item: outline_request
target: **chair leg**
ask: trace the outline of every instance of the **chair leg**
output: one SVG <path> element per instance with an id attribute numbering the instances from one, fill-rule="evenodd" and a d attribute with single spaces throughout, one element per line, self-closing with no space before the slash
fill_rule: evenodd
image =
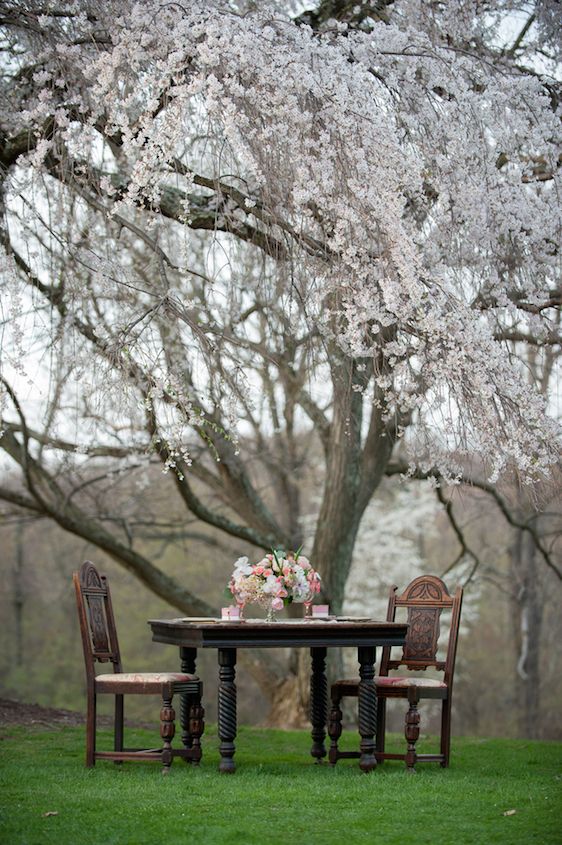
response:
<path id="1" fill-rule="evenodd" d="M 386 698 L 379 697 L 377 701 L 377 721 L 376 744 L 376 754 L 384 755 L 385 747 L 386 714 Z M 377 763 L 381 764 L 385 761 L 383 756 L 379 757 L 377 755 Z"/>
<path id="2" fill-rule="evenodd" d="M 451 717 L 451 698 L 443 699 L 442 706 L 441 731 L 440 750 L 444 760 L 440 763 L 441 767 L 449 767 L 450 747 Z"/>
<path id="3" fill-rule="evenodd" d="M 94 691 L 88 693 L 87 702 L 86 740 L 86 767 L 91 767 L 95 766 L 96 727 L 96 696 Z"/>
<path id="4" fill-rule="evenodd" d="M 328 731 L 331 741 L 328 757 L 329 762 L 333 767 L 339 758 L 338 743 L 342 733 L 342 721 L 343 715 L 340 707 L 341 697 L 338 693 L 332 693 L 332 704 L 328 724 Z"/>
<path id="5" fill-rule="evenodd" d="M 409 707 L 405 719 L 405 736 L 407 743 L 407 749 L 405 761 L 408 772 L 414 773 L 417 756 L 416 753 L 416 743 L 419 737 L 419 731 L 420 715 L 417 706 L 419 699 L 419 689 L 415 686 L 408 687 L 408 699 Z"/>
<path id="6" fill-rule="evenodd" d="M 114 751 L 123 751 L 124 737 L 124 695 L 115 695 L 114 731 Z M 121 761 L 115 761 L 116 763 L 121 763 Z"/>
<path id="7" fill-rule="evenodd" d="M 191 761 L 193 765 L 197 766 L 202 758 L 201 737 L 204 731 L 205 724 L 204 719 L 205 711 L 199 699 L 191 704 L 189 718 L 189 733 L 191 742 L 192 756 Z"/>
<path id="8" fill-rule="evenodd" d="M 161 756 L 163 766 L 162 773 L 168 774 L 173 759 L 171 742 L 175 733 L 175 712 L 172 705 L 172 697 L 168 695 L 164 695 L 162 699 L 162 707 L 160 713 L 160 732 L 163 742 L 163 746 Z"/>

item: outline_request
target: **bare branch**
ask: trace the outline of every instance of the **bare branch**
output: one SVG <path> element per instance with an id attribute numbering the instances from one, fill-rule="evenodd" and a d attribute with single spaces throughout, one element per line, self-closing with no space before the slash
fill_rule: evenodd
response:
<path id="1" fill-rule="evenodd" d="M 438 499 L 444 507 L 447 517 L 461 547 L 460 552 L 450 565 L 442 572 L 442 578 L 449 572 L 456 567 L 463 557 L 468 556 L 472 558 L 474 564 L 465 580 L 465 585 L 471 581 L 476 571 L 480 564 L 480 559 L 468 545 L 463 532 L 458 523 L 453 512 L 453 507 L 451 498 L 446 498 L 441 487 L 437 487 L 435 491 Z"/>
<path id="2" fill-rule="evenodd" d="M 504 499 L 491 484 L 472 478 L 462 480 L 463 484 L 480 489 L 492 496 L 507 522 L 514 527 L 529 533 L 546 564 L 562 582 L 562 572 L 556 564 L 541 538 L 533 523 L 532 519 L 524 521 L 519 520 L 513 515 Z M 443 481 L 442 477 L 437 469 L 424 472 L 418 470 L 411 473 L 407 465 L 400 463 L 391 463 L 386 470 L 386 475 L 390 476 L 398 474 L 423 480 L 432 479 Z"/>
<path id="3" fill-rule="evenodd" d="M 157 453 L 164 465 L 174 464 L 174 479 L 178 491 L 189 511 L 206 523 L 220 529 L 229 535 L 237 537 L 261 548 L 268 549 L 277 544 L 281 537 L 273 532 L 267 534 L 243 525 L 237 524 L 223 515 L 213 511 L 204 504 L 194 491 L 188 479 L 190 469 L 181 458 L 173 457 L 165 443 L 158 435 L 158 426 L 154 410 L 147 410 L 147 423 L 153 440 L 158 446 Z"/>

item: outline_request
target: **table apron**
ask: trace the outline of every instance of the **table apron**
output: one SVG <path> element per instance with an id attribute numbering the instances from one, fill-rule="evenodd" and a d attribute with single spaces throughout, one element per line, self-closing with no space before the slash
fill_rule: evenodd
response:
<path id="1" fill-rule="evenodd" d="M 203 639 L 188 634 L 184 635 L 177 632 L 169 635 L 163 632 L 153 633 L 152 641 L 166 644 L 201 649 L 218 648 L 288 648 L 297 647 L 301 648 L 334 647 L 364 647 L 401 646 L 404 642 L 404 637 L 368 637 L 348 636 L 308 638 L 289 637 L 274 639 L 254 636 L 250 639 L 236 639 L 232 637 L 222 638 L 209 638 L 207 634 Z"/>

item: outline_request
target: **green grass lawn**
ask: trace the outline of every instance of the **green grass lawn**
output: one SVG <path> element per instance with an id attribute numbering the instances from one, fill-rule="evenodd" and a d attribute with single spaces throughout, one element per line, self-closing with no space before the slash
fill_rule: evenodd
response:
<path id="1" fill-rule="evenodd" d="M 64 728 L 47 731 L 4 727 L 0 744 L 0 842 L 4 845 L 115 843 L 137 845 L 144 843 L 255 843 L 261 845 L 308 843 L 421 843 L 465 845 L 476 843 L 534 843 L 558 845 L 562 842 L 562 743 L 454 738 L 452 766 L 447 771 L 435 764 L 419 764 L 417 776 L 408 776 L 400 762 L 388 762 L 369 775 L 360 774 L 356 761 L 340 761 L 336 768 L 314 764 L 308 754 L 310 743 L 308 733 L 241 728 L 237 737 L 237 773 L 232 776 L 219 775 L 216 729 L 211 725 L 204 735 L 204 759 L 199 769 L 176 760 L 168 778 L 162 777 L 157 763 L 126 763 L 120 766 L 101 760 L 93 770 L 84 769 L 84 728 Z M 126 736 L 127 745 L 155 741 L 151 732 L 130 730 Z M 110 747 L 110 732 L 104 731 L 100 746 Z M 353 747 L 356 735 L 346 735 L 346 747 Z"/>

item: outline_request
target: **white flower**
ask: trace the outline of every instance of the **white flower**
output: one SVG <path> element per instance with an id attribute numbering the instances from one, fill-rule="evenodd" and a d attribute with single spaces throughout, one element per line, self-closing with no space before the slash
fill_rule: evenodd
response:
<path id="1" fill-rule="evenodd" d="M 235 562 L 234 567 L 234 576 L 236 579 L 237 575 L 250 575 L 252 572 L 252 568 L 248 561 L 248 556 L 242 556 Z"/>
<path id="2" fill-rule="evenodd" d="M 279 584 L 276 577 L 273 574 L 266 579 L 264 584 L 262 588 L 262 592 L 269 595 L 277 593 L 279 589 Z"/>

